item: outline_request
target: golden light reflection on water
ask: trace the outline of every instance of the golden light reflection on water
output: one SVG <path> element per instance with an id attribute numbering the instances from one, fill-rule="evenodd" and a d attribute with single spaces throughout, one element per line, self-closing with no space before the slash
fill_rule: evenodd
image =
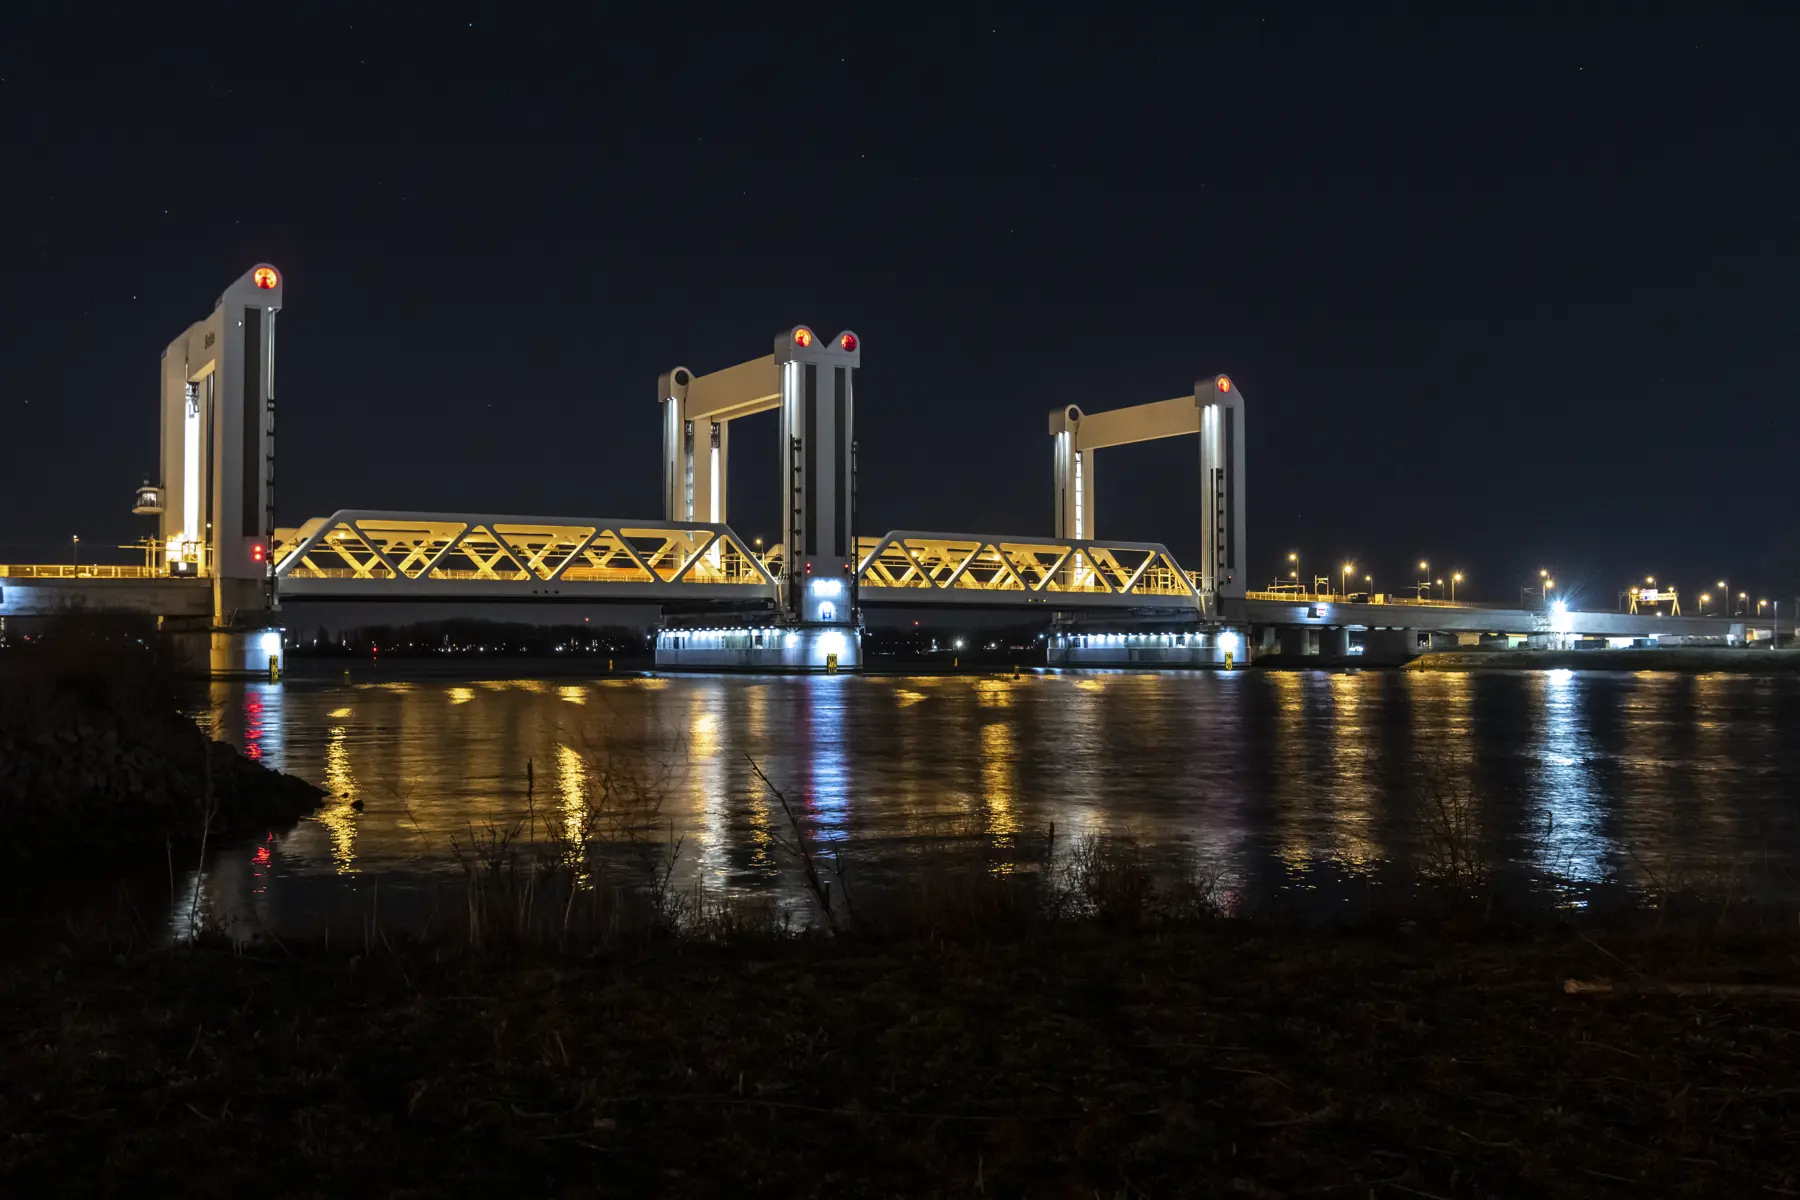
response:
<path id="1" fill-rule="evenodd" d="M 1376 840 L 1373 805 L 1379 792 L 1374 768 L 1379 755 L 1367 717 L 1366 684 L 1356 676 L 1335 674 L 1329 677 L 1332 723 L 1330 738 L 1335 781 L 1329 798 L 1335 819 L 1331 825 L 1331 854 L 1356 868 L 1368 867 L 1382 856 Z"/>
<path id="2" fill-rule="evenodd" d="M 1787 685 L 1723 676 L 1688 679 L 1550 673 L 1522 676 L 1264 671 L 1230 676 L 1125 674 L 812 680 L 702 676 L 547 683 L 535 690 L 501 681 L 424 681 L 414 688 L 297 687 L 287 691 L 284 711 L 265 705 L 262 739 L 286 729 L 285 767 L 330 789 L 316 832 L 286 839 L 265 884 L 275 901 L 301 877 L 454 871 L 450 840 L 482 821 L 524 811 L 524 763 L 535 758 L 538 801 L 576 823 L 601 802 L 597 771 L 621 763 L 661 797 L 653 840 L 684 839 L 679 878 L 713 887 L 796 891 L 794 864 L 771 835 L 787 835 L 787 818 L 748 774 L 751 755 L 787 795 L 820 848 L 878 864 L 873 878 L 897 878 L 934 853 L 960 852 L 980 837 L 1030 838 L 1055 824 L 1058 846 L 1088 833 L 1205 847 L 1258 888 L 1333 888 L 1327 862 L 1384 880 L 1384 863 L 1402 867 L 1419 853 L 1422 767 L 1443 754 L 1456 791 L 1472 796 L 1485 845 L 1511 865 L 1575 881 L 1640 883 L 1631 853 L 1663 872 L 1669 853 L 1710 871 L 1757 842 L 1768 822 L 1782 863 L 1794 862 L 1781 808 L 1767 798 L 1794 763 L 1772 714 Z M 227 737 L 249 738 L 245 689 L 215 699 Z M 209 875 L 209 894 L 231 892 L 254 872 Z M 369 801 L 367 814 L 351 812 L 345 795 Z"/>
<path id="3" fill-rule="evenodd" d="M 1018 831 L 1016 812 L 1016 751 L 1012 727 L 1003 721 L 991 721 L 982 725 L 980 732 L 985 821 L 989 833 L 1000 836 L 1012 835 Z"/>
<path id="4" fill-rule="evenodd" d="M 558 694 L 563 701 L 579 705 L 585 705 L 587 700 L 587 687 L 580 685 L 566 685 L 558 687 Z"/>
<path id="5" fill-rule="evenodd" d="M 556 747 L 557 777 L 556 783 L 559 793 L 561 816 L 566 830 L 573 836 L 579 836 L 587 829 L 589 812 L 587 763 L 575 749 L 565 743 Z"/>
<path id="6" fill-rule="evenodd" d="M 1320 825 L 1313 810 L 1318 791 L 1307 780 L 1306 758 L 1304 681 L 1300 672 L 1280 670 L 1269 673 L 1276 704 L 1274 751 L 1274 794 L 1279 845 L 1278 856 L 1293 870 L 1303 870 L 1314 862 L 1314 848 L 1308 832 Z"/>
<path id="7" fill-rule="evenodd" d="M 1014 684 L 1009 680 L 990 678 L 983 678 L 976 682 L 975 688 L 980 704 L 984 707 L 1010 707 L 1014 701 Z"/>
<path id="8" fill-rule="evenodd" d="M 358 815 L 349 805 L 358 798 L 356 777 L 351 766 L 347 726 L 338 725 L 328 731 L 325 753 L 324 785 L 328 796 L 315 818 L 329 836 L 334 869 L 340 874 L 355 873 L 355 865 Z"/>

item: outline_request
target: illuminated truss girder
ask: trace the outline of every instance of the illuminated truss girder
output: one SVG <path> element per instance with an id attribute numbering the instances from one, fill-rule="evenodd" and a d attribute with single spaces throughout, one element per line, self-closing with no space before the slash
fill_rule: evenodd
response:
<path id="1" fill-rule="evenodd" d="M 1190 576 L 1162 544 L 1016 537 L 996 535 L 894 531 L 880 538 L 858 538 L 857 589 L 862 603 L 914 605 L 924 603 L 1038 605 L 1059 609 L 1100 608 L 1150 608 L 1204 614 L 1203 596 Z"/>
<path id="2" fill-rule="evenodd" d="M 777 579 L 728 526 L 694 522 L 345 510 L 275 534 L 273 555 L 280 594 L 293 597 L 498 599 L 552 596 L 649 602 L 697 599 L 754 603 L 778 600 Z"/>

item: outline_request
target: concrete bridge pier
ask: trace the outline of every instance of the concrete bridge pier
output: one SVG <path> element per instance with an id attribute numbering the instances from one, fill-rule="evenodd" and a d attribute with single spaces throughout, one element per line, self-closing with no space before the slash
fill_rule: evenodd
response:
<path id="1" fill-rule="evenodd" d="M 1313 628 L 1302 626 L 1286 626 L 1279 629 L 1278 634 L 1280 655 L 1285 659 L 1309 656 L 1317 653 Z"/>
<path id="2" fill-rule="evenodd" d="M 1322 657 L 1342 659 L 1350 655 L 1350 642 L 1347 628 L 1340 626 L 1318 628 L 1318 654 Z"/>
<path id="3" fill-rule="evenodd" d="M 1422 648 L 1419 630 L 1408 628 L 1368 629 L 1365 642 L 1365 658 L 1372 662 L 1396 663 L 1408 661 L 1417 656 Z"/>

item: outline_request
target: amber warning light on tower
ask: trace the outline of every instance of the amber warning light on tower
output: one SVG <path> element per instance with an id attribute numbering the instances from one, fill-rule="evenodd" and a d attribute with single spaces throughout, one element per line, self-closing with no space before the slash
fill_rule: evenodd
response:
<path id="1" fill-rule="evenodd" d="M 857 339 L 854 334 L 846 332 L 840 336 L 840 344 L 843 350 L 847 352 L 852 352 L 856 350 L 858 344 Z"/>
<path id="2" fill-rule="evenodd" d="M 1231 387 L 1231 383 L 1228 377 L 1222 375 L 1217 378 L 1216 383 L 1217 388 L 1220 393 L 1229 393 Z"/>
<path id="3" fill-rule="evenodd" d="M 276 269 L 266 266 L 256 268 L 253 274 L 253 280 L 256 287 L 266 290 L 274 289 L 280 281 Z"/>
<path id="4" fill-rule="evenodd" d="M 804 348 L 811 345 L 813 338 L 812 332 L 806 328 L 802 327 L 795 330 L 793 336 L 795 344 Z"/>

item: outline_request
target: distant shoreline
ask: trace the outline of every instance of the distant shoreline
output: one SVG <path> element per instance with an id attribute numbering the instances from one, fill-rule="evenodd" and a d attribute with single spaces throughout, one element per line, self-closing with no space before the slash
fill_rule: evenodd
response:
<path id="1" fill-rule="evenodd" d="M 1406 664 L 1406 669 L 1434 671 L 1503 670 L 1517 671 L 1556 670 L 1653 671 L 1697 673 L 1723 672 L 1757 674 L 1800 671 L 1800 650 L 1697 647 L 1674 647 L 1657 649 L 1443 651 L 1426 653 Z"/>

